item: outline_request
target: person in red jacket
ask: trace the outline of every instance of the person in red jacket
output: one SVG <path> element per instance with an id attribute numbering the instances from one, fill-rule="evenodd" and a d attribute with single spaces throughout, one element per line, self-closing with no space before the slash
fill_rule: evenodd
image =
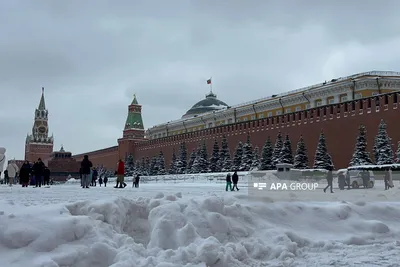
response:
<path id="1" fill-rule="evenodd" d="M 127 186 L 128 185 L 124 182 L 124 178 L 125 170 L 124 163 L 120 158 L 117 165 L 117 172 L 116 170 L 117 176 L 117 182 L 115 187 L 114 188 L 123 188 Z M 119 184 L 119 187 L 118 186 Z"/>

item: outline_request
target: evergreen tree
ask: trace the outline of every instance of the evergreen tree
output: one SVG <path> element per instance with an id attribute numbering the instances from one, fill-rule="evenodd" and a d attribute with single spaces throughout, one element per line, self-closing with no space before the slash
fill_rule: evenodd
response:
<path id="1" fill-rule="evenodd" d="M 243 150 L 241 162 L 239 170 L 242 171 L 248 171 L 250 170 L 252 166 L 254 154 L 253 156 L 253 150 L 252 145 L 250 140 L 250 136 L 248 133 L 246 143 L 244 143 L 243 148 Z"/>
<path id="2" fill-rule="evenodd" d="M 207 152 L 206 143 L 204 142 L 197 154 L 195 159 L 193 163 L 192 169 L 193 173 L 204 173 L 209 172 L 209 169 L 207 157 Z"/>
<path id="3" fill-rule="evenodd" d="M 151 160 L 150 165 L 149 171 L 150 175 L 155 176 L 153 175 L 157 175 L 159 169 L 158 165 L 158 161 L 159 161 L 157 156 L 153 156 Z"/>
<path id="4" fill-rule="evenodd" d="M 239 171 L 241 166 L 243 153 L 243 145 L 241 141 L 240 140 L 236 148 L 234 155 L 232 167 L 232 171 Z"/>
<path id="5" fill-rule="evenodd" d="M 275 143 L 274 150 L 273 148 L 272 161 L 273 166 L 275 169 L 276 164 L 279 163 L 280 163 L 281 159 L 282 158 L 280 158 L 283 145 L 282 135 L 281 132 L 278 132 Z"/>
<path id="6" fill-rule="evenodd" d="M 177 174 L 177 163 L 176 165 L 177 161 L 177 158 L 175 152 L 175 150 L 173 150 L 172 158 L 171 161 L 170 166 L 168 172 L 170 174 Z"/>
<path id="7" fill-rule="evenodd" d="M 158 164 L 157 164 L 158 166 L 157 175 L 165 175 L 166 173 L 165 163 L 165 159 L 162 151 L 160 151 L 158 158 Z"/>
<path id="8" fill-rule="evenodd" d="M 224 135 L 222 139 L 221 146 L 221 148 L 219 158 L 218 165 L 221 166 L 221 170 L 219 171 L 226 172 L 231 170 L 231 165 L 232 165 L 230 153 L 228 144 L 226 136 Z"/>
<path id="9" fill-rule="evenodd" d="M 275 167 L 274 166 L 272 159 L 273 155 L 273 150 L 272 143 L 269 136 L 268 137 L 262 149 L 261 162 L 260 166 L 260 170 L 271 170 Z"/>
<path id="10" fill-rule="evenodd" d="M 302 136 L 300 136 L 300 138 L 297 144 L 296 154 L 294 158 L 294 161 L 293 168 L 298 169 L 308 169 L 309 167 L 309 165 L 306 146 L 304 140 Z"/>
<path id="11" fill-rule="evenodd" d="M 368 165 L 372 164 L 372 160 L 371 160 L 369 152 L 367 150 L 367 133 L 366 128 L 364 125 L 360 125 L 359 130 L 359 135 L 357 136 L 356 143 L 353 155 L 349 165 L 350 166 Z"/>
<path id="12" fill-rule="evenodd" d="M 400 140 L 398 143 L 396 155 L 396 163 L 400 163 Z"/>
<path id="13" fill-rule="evenodd" d="M 375 138 L 374 153 L 375 164 L 378 165 L 389 164 L 393 164 L 394 158 L 393 152 L 391 144 L 391 138 L 388 136 L 386 127 L 386 123 L 382 120 L 381 120 L 378 131 L 378 133 Z"/>
<path id="14" fill-rule="evenodd" d="M 197 149 L 193 149 L 193 151 L 191 153 L 189 161 L 187 167 L 187 173 L 194 173 L 192 169 L 194 161 L 195 161 L 197 154 Z"/>
<path id="15" fill-rule="evenodd" d="M 325 137 L 323 132 L 320 133 L 319 142 L 316 151 L 315 156 L 313 169 L 320 169 L 333 170 L 334 166 L 333 165 L 332 159 L 329 153 L 328 152 Z"/>
<path id="16" fill-rule="evenodd" d="M 180 146 L 180 152 L 179 157 L 176 162 L 176 170 L 177 174 L 182 174 L 186 173 L 187 167 L 187 152 L 186 143 L 184 142 L 182 142 Z"/>
<path id="17" fill-rule="evenodd" d="M 292 164 L 294 163 L 293 154 L 291 144 L 291 142 L 288 134 L 286 134 L 285 140 L 283 143 L 282 149 L 280 155 L 280 159 L 281 163 L 285 163 Z"/>
<path id="18" fill-rule="evenodd" d="M 260 149 L 256 146 L 254 149 L 253 154 L 253 158 L 252 163 L 251 170 L 258 170 L 260 167 L 259 150 Z"/>
<path id="19" fill-rule="evenodd" d="M 210 159 L 210 171 L 213 172 L 218 172 L 221 170 L 221 166 L 218 163 L 220 155 L 219 150 L 219 145 L 217 139 L 215 139 L 213 149 L 212 156 Z"/>
<path id="20" fill-rule="evenodd" d="M 144 175 L 149 175 L 147 176 L 151 175 L 151 161 L 149 157 L 146 157 L 145 162 L 145 172 L 146 174 Z"/>
<path id="21" fill-rule="evenodd" d="M 147 176 L 148 174 L 147 168 L 146 165 L 146 159 L 143 157 L 141 161 L 139 174 L 143 176 Z"/>
<path id="22" fill-rule="evenodd" d="M 135 170 L 135 166 L 134 159 L 132 154 L 129 154 L 125 161 L 125 175 L 128 176 L 132 176 Z"/>

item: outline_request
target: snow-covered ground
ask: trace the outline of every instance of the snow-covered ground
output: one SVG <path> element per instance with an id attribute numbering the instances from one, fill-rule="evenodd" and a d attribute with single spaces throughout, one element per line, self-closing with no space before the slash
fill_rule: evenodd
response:
<path id="1" fill-rule="evenodd" d="M 273 176 L 257 178 L 248 176 L 240 182 L 238 192 L 226 192 L 223 181 L 200 179 L 152 179 L 133 189 L 131 183 L 124 189 L 113 189 L 113 182 L 106 187 L 80 188 L 79 183 L 70 182 L 63 185 L 55 185 L 50 188 L 28 188 L 0 186 L 0 266 L 61 267 L 124 267 L 214 266 L 218 267 L 253 266 L 363 266 L 400 266 L 400 193 L 399 184 L 389 191 L 384 191 L 382 182 L 378 180 L 375 188 L 366 190 L 362 189 L 341 191 L 336 188 L 334 194 L 324 193 L 321 188 L 307 191 L 263 191 L 263 195 L 248 194 L 247 183 L 264 181 L 270 183 L 279 181 Z"/>

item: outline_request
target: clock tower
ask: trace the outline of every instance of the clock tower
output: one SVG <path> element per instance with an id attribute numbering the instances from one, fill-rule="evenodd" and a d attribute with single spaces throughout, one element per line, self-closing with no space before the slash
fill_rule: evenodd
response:
<path id="1" fill-rule="evenodd" d="M 48 135 L 49 130 L 48 125 L 48 111 L 46 108 L 44 94 L 44 87 L 42 87 L 42 93 L 39 105 L 35 111 L 34 122 L 32 129 L 32 133 L 29 135 L 27 135 L 25 147 L 25 160 L 31 162 L 35 161 L 40 157 L 46 165 L 49 158 L 50 158 L 53 151 L 53 137 Z"/>

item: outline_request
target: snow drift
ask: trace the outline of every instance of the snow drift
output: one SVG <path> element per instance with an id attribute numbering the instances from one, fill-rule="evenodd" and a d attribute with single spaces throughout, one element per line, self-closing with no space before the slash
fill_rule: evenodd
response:
<path id="1" fill-rule="evenodd" d="M 165 195 L 159 192 L 154 198 L 140 197 L 133 199 L 118 197 L 95 201 L 85 201 L 68 204 L 56 204 L 45 206 L 22 206 L 11 201 L 0 205 L 0 266 L 59 267 L 63 266 L 84 267 L 128 267 L 132 266 L 155 267 L 184 266 L 262 266 L 262 262 L 269 262 L 275 266 L 289 266 L 294 263 L 298 266 L 312 266 L 308 255 L 321 255 L 322 251 L 333 251 L 346 245 L 349 251 L 361 246 L 360 251 L 365 251 L 362 246 L 376 246 L 377 255 L 375 259 L 381 259 L 382 253 L 390 253 L 394 263 L 399 261 L 400 244 L 396 240 L 400 239 L 400 203 L 349 203 L 345 202 L 333 203 L 304 203 L 288 202 L 266 203 L 230 196 L 223 197 L 215 196 L 187 198 L 180 193 Z M 318 266 L 344 264 L 347 259 L 341 255 L 320 262 Z M 364 261 L 356 259 L 365 266 L 373 263 L 371 255 Z M 384 252 L 378 249 L 378 244 L 382 247 Z"/>

